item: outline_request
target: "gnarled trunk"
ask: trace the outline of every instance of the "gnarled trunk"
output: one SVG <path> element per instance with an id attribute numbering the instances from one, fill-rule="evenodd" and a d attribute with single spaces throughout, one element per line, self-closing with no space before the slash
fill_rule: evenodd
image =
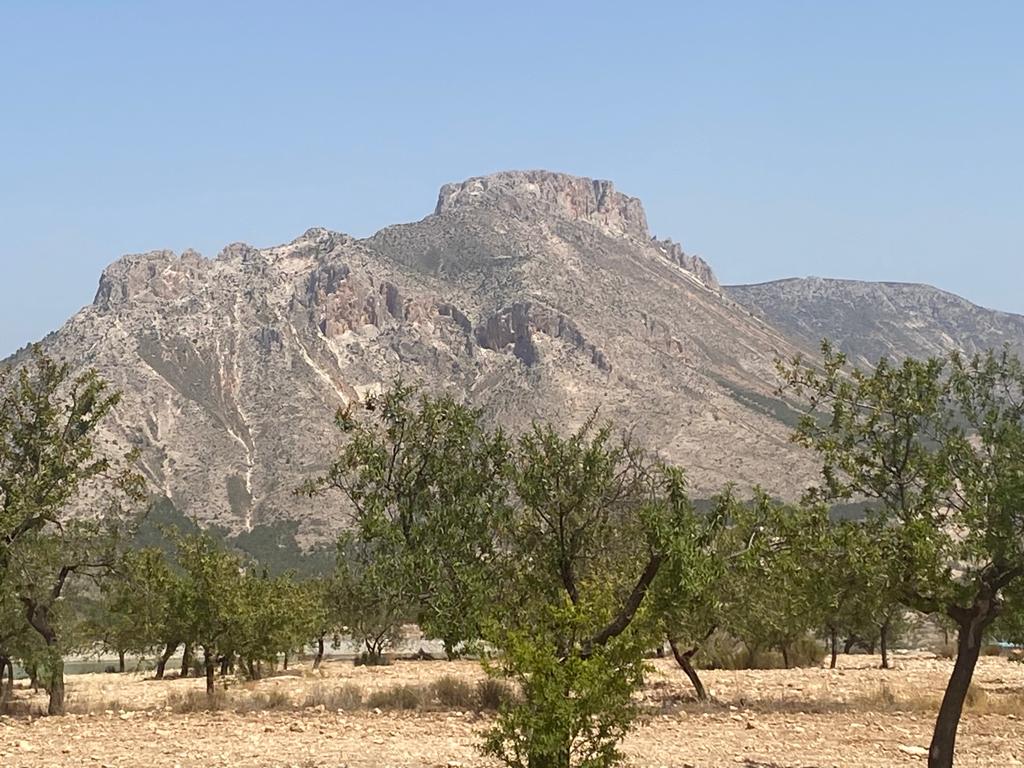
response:
<path id="1" fill-rule="evenodd" d="M 205 679 L 206 677 L 206 692 L 208 696 L 213 696 L 215 689 L 215 682 L 214 682 L 216 667 L 216 662 L 215 655 L 209 647 L 204 647 Z"/>
<path id="2" fill-rule="evenodd" d="M 313 670 L 318 670 L 322 663 L 325 651 L 325 645 L 324 636 L 318 637 L 317 652 L 313 665 Z"/>
<path id="3" fill-rule="evenodd" d="M 163 652 L 157 662 L 155 675 L 155 679 L 160 680 L 164 678 L 167 663 L 179 645 L 175 640 L 167 643 Z"/>
<path id="4" fill-rule="evenodd" d="M 64 664 L 58 641 L 57 632 L 49 621 L 50 605 L 26 598 L 22 598 L 26 611 L 26 620 L 44 641 L 47 648 L 47 671 L 48 675 L 45 686 L 49 696 L 48 715 L 63 715 L 65 710 Z M 59 588 L 53 593 L 59 597 Z M 58 585 L 63 586 L 63 579 Z"/>
<path id="5" fill-rule="evenodd" d="M 887 619 L 880 627 L 880 636 L 879 634 L 881 657 L 882 657 L 881 666 L 882 669 L 890 669 L 888 650 L 888 645 L 891 621 Z"/>
<path id="6" fill-rule="evenodd" d="M 13 692 L 13 663 L 9 657 L 4 656 L 0 656 L 0 709 L 8 702 Z"/>
<path id="7" fill-rule="evenodd" d="M 699 649 L 693 648 L 682 653 L 674 639 L 669 638 L 669 644 L 674 657 L 677 662 L 689 679 L 694 688 L 698 701 L 706 701 L 708 697 L 706 690 L 696 670 L 692 665 L 692 658 Z"/>
<path id="8" fill-rule="evenodd" d="M 970 611 L 955 611 L 958 615 L 952 617 L 958 622 L 957 657 L 941 703 L 929 749 L 928 768 L 952 768 L 957 731 L 964 704 L 981 650 L 984 631 L 996 617 L 999 609 L 993 600 L 978 599 Z"/>
<path id="9" fill-rule="evenodd" d="M 838 644 L 838 630 L 834 627 L 830 627 L 830 649 L 831 653 L 830 664 L 830 669 L 835 669 L 837 666 Z"/>
<path id="10" fill-rule="evenodd" d="M 54 653 L 52 659 L 48 662 L 50 666 L 49 682 L 47 688 L 49 694 L 48 715 L 55 716 L 65 714 L 65 693 L 64 664 L 63 659 L 59 653 Z"/>
<path id="11" fill-rule="evenodd" d="M 191 643 L 186 643 L 184 647 L 180 677 L 185 678 L 189 676 L 193 660 L 193 647 Z"/>

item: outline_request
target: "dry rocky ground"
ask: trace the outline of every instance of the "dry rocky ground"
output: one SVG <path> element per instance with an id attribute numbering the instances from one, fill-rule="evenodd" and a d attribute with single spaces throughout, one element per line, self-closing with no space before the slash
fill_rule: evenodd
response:
<path id="1" fill-rule="evenodd" d="M 473 683 L 484 676 L 473 662 L 399 662 L 384 668 L 358 668 L 338 660 L 316 675 L 308 669 L 228 689 L 229 700 L 253 711 L 180 712 L 183 698 L 202 689 L 201 679 L 151 681 L 140 675 L 82 675 L 69 677 L 70 705 L 75 714 L 57 718 L 18 716 L 0 718 L 0 766 L 8 767 L 215 766 L 330 768 L 491 766 L 474 747 L 490 716 L 460 711 L 384 711 L 361 708 L 340 711 L 323 706 L 304 706 L 332 692 L 360 690 L 366 696 L 405 684 L 422 685 L 449 675 Z M 924 765 L 923 748 L 927 746 L 933 714 L 952 662 L 923 655 L 898 656 L 894 670 L 881 671 L 874 656 L 841 657 L 841 669 L 704 672 L 715 702 L 703 706 L 693 701 L 682 674 L 668 661 L 655 661 L 643 697 L 647 715 L 623 746 L 630 766 L 717 768 L 813 768 Z M 976 689 L 960 730 L 957 766 L 1024 766 L 1024 666 L 999 658 L 982 658 L 976 677 Z M 27 691 L 18 691 L 20 706 L 42 704 Z M 243 705 L 258 700 L 276 702 L 271 710 Z"/>

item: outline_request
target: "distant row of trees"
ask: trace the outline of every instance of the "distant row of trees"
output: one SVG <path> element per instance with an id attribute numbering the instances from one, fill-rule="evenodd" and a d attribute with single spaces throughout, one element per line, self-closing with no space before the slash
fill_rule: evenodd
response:
<path id="1" fill-rule="evenodd" d="M 930 768 L 952 766 L 957 723 L 983 641 L 994 634 L 1024 640 L 1024 371 L 1009 354 L 880 365 L 869 372 L 850 370 L 843 356 L 825 345 L 821 362 L 779 365 L 786 387 L 810 405 L 794 437 L 822 457 L 824 482 L 797 505 L 780 503 L 759 492 L 745 500 L 728 488 L 705 510 L 690 503 L 683 471 L 593 419 L 569 435 L 542 423 L 515 437 L 489 425 L 484 414 L 448 396 L 427 396 L 400 382 L 382 396 L 338 412 L 341 445 L 327 471 L 298 490 L 306 495 L 342 498 L 351 512 L 351 527 L 339 537 L 335 572 L 306 580 L 271 575 L 204 533 L 170 534 L 164 548 L 133 550 L 127 546 L 132 509 L 143 503 L 132 455 L 114 463 L 100 446 L 99 427 L 118 399 L 94 373 L 72 379 L 67 367 L 43 357 L 0 381 L 0 678 L 17 658 L 49 690 L 51 714 L 63 712 L 63 656 L 98 645 L 120 655 L 155 655 L 159 678 L 179 648 L 186 670 L 198 656 L 212 694 L 218 669 L 253 676 L 310 643 L 318 647 L 317 665 L 332 637 L 350 635 L 370 663 L 380 661 L 403 624 L 414 621 L 452 657 L 471 652 L 485 655 L 491 672 L 516 682 L 521 695 L 502 709 L 484 743 L 485 751 L 513 768 L 594 768 L 618 762 L 618 744 L 637 716 L 633 695 L 642 683 L 645 654 L 666 643 L 701 699 L 706 696 L 695 660 L 714 633 L 740 640 L 750 653 L 776 648 L 785 659 L 811 633 L 825 638 L 833 656 L 860 638 L 884 656 L 907 608 L 942 618 L 957 629 L 958 657 L 938 716 L 929 758 Z M 830 504 L 867 501 L 865 519 L 836 521 L 827 514 Z"/>

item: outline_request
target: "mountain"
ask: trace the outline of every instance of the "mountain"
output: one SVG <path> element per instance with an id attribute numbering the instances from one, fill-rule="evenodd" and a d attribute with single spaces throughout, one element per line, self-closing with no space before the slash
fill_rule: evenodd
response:
<path id="1" fill-rule="evenodd" d="M 812 277 L 748 285 L 729 286 L 723 290 L 728 296 L 752 311 L 798 343 L 817 347 L 823 338 L 827 338 L 859 365 L 872 365 L 885 356 L 893 358 L 942 356 L 956 350 L 970 354 L 1008 345 L 1017 355 L 1024 356 L 1024 316 L 981 308 L 958 296 L 927 285 L 828 279 Z"/>
<path id="2" fill-rule="evenodd" d="M 314 228 L 288 244 L 262 249 L 235 243 L 210 260 L 194 252 L 159 251 L 124 257 L 103 271 L 95 300 L 44 341 L 48 350 L 80 367 L 94 367 L 125 394 L 104 435 L 116 446 L 138 448 L 150 487 L 186 515 L 237 533 L 261 524 L 296 523 L 305 541 L 330 539 L 340 521 L 339 501 L 297 499 L 292 489 L 322 467 L 337 439 L 331 418 L 336 408 L 389 385 L 399 375 L 432 389 L 453 391 L 515 431 L 543 418 L 570 429 L 595 410 L 687 468 L 695 496 L 708 496 L 730 481 L 746 488 L 759 482 L 778 495 L 793 497 L 815 476 L 811 460 L 788 440 L 795 412 L 774 394 L 774 358 L 806 351 L 724 295 L 708 265 L 671 241 L 651 237 L 641 202 L 617 191 L 611 183 L 541 171 L 501 173 L 442 186 L 434 212 L 417 223 L 393 225 L 364 240 Z"/>

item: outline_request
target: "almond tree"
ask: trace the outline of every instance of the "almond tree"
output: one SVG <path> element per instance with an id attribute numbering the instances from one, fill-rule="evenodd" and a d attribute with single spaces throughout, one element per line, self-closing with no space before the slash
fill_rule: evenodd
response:
<path id="1" fill-rule="evenodd" d="M 589 423 L 565 438 L 551 427 L 537 426 L 517 441 L 511 478 L 514 497 L 507 525 L 500 530 L 501 554 L 498 599 L 484 635 L 490 645 L 501 651 L 498 670 L 518 683 L 523 696 L 500 713 L 485 743 L 485 751 L 513 768 L 603 768 L 622 759 L 617 746 L 637 716 L 633 696 L 642 684 L 644 652 L 660 637 L 663 625 L 652 596 L 661 590 L 657 580 L 686 574 L 673 561 L 689 556 L 695 525 L 681 470 L 650 460 L 638 448 L 614 439 L 611 429 Z"/>
<path id="2" fill-rule="evenodd" d="M 26 622 L 42 641 L 50 714 L 64 713 L 63 655 L 69 648 L 65 631 L 69 613 L 61 599 L 74 579 L 98 578 L 115 564 L 127 519 L 126 506 L 142 500 L 142 479 L 135 473 L 117 465 L 100 451 L 97 429 L 120 399 L 94 371 L 73 377 L 67 364 L 54 361 L 37 351 L 31 361 L 16 371 L 0 376 L 0 591 L 21 604 Z"/>
<path id="3" fill-rule="evenodd" d="M 1022 364 L 1008 353 L 990 353 L 967 360 L 956 354 L 948 359 L 881 361 L 872 372 L 848 368 L 845 357 L 824 343 L 822 366 L 805 366 L 799 359 L 781 369 L 791 385 L 810 399 L 813 411 L 801 421 L 796 439 L 817 451 L 823 462 L 823 482 L 817 496 L 829 499 L 870 498 L 879 501 L 879 515 L 895 537 L 891 555 L 903 603 L 925 613 L 946 614 L 957 626 L 957 658 L 939 710 L 929 751 L 929 768 L 952 767 L 958 721 L 986 633 L 1003 612 L 1007 591 L 1015 589 L 1024 573 L 1024 383 Z"/>
<path id="4" fill-rule="evenodd" d="M 485 429 L 480 411 L 462 405 L 450 396 L 427 397 L 399 381 L 387 393 L 339 411 L 335 419 L 344 441 L 325 474 L 306 483 L 298 492 L 313 495 L 340 493 L 349 507 L 354 534 L 339 543 L 339 575 L 344 588 L 353 591 L 350 609 L 358 611 L 361 602 L 369 613 L 363 618 L 380 626 L 363 634 L 374 646 L 387 637 L 382 619 L 414 618 L 427 635 L 441 639 L 449 659 L 480 638 L 480 620 L 493 584 L 488 577 L 488 564 L 495 556 L 493 531 L 506 507 L 507 485 L 500 479 L 510 450 L 502 431 Z M 348 624 L 363 623 L 350 613 Z"/>
<path id="5" fill-rule="evenodd" d="M 183 572 L 184 593 L 187 598 L 182 606 L 187 646 L 202 649 L 207 694 L 211 696 L 215 693 L 215 676 L 217 661 L 231 646 L 231 632 L 245 608 L 241 576 L 244 567 L 241 559 L 227 550 L 206 533 L 187 535 L 179 540 L 177 546 L 177 560 Z"/>

